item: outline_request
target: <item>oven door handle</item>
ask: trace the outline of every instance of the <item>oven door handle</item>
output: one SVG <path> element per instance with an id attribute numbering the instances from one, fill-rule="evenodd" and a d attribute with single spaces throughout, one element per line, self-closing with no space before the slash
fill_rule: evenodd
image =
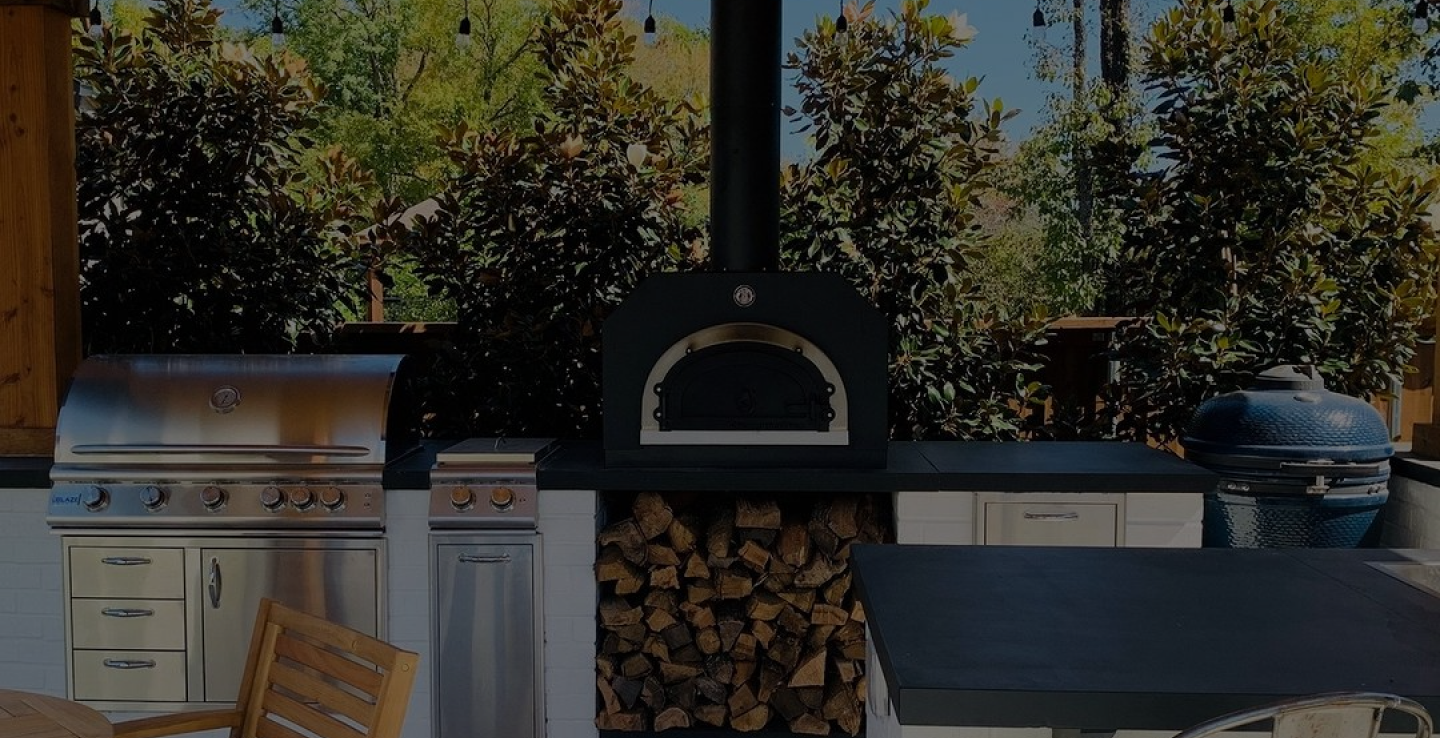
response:
<path id="1" fill-rule="evenodd" d="M 103 564 L 121 566 L 134 566 L 147 565 L 152 563 L 152 559 L 144 557 L 117 556 L 113 557 L 106 557 L 101 560 Z"/>
<path id="2" fill-rule="evenodd" d="M 210 601 L 213 610 L 220 608 L 220 601 L 222 590 L 222 578 L 220 566 L 218 558 L 212 558 L 210 564 L 210 569 L 207 587 Z"/>
<path id="3" fill-rule="evenodd" d="M 492 563 L 509 563 L 511 559 L 510 554 L 494 555 L 461 554 L 458 558 L 459 562 L 466 563 L 488 564 Z"/>
<path id="4" fill-rule="evenodd" d="M 154 609 L 136 608 L 105 608 L 101 610 L 101 614 L 107 617 L 126 618 L 149 617 L 155 614 Z"/>

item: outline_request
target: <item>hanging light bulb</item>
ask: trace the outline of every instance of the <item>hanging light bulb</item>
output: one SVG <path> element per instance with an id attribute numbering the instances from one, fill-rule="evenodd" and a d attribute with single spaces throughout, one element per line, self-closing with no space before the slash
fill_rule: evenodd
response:
<path id="1" fill-rule="evenodd" d="M 644 22 L 643 28 L 647 44 L 654 44 L 656 40 L 657 28 L 657 24 L 653 14 L 653 0 L 650 0 L 647 16 Z"/>
<path id="2" fill-rule="evenodd" d="M 1040 6 L 1039 7 L 1038 3 L 1032 16 L 1032 27 L 1037 37 L 1043 41 L 1045 37 L 1048 25 Z"/>
<path id="3" fill-rule="evenodd" d="M 1223 29 L 1227 37 L 1233 37 L 1236 30 L 1236 13 L 1230 0 L 1227 0 L 1222 10 L 1222 19 Z"/>
<path id="4" fill-rule="evenodd" d="M 91 37 L 98 39 L 103 35 L 103 26 L 101 12 L 98 4 L 99 0 L 96 0 L 88 14 L 88 26 L 87 30 Z"/>
<path id="5" fill-rule="evenodd" d="M 286 42 L 286 37 L 284 23 L 278 11 L 278 6 L 271 21 L 271 28 L 272 44 L 274 49 L 278 50 L 284 47 Z"/>
<path id="6" fill-rule="evenodd" d="M 841 7 L 837 15 L 836 22 L 836 31 L 839 33 L 844 33 L 848 31 L 848 19 L 846 18 L 844 6 L 842 1 Z"/>
<path id="7" fill-rule="evenodd" d="M 458 30 L 455 39 L 456 48 L 464 49 L 468 47 L 472 41 L 471 34 L 471 21 L 468 10 L 468 0 L 465 0 L 464 7 L 464 14 L 459 24 Z"/>
<path id="8" fill-rule="evenodd" d="M 1429 30 L 1428 11 L 1428 0 L 1417 0 L 1412 17 L 1412 28 L 1416 34 L 1423 34 Z"/>

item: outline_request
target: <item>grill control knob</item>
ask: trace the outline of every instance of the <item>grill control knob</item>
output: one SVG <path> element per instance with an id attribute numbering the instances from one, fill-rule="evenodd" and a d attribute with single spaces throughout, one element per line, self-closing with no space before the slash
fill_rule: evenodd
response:
<path id="1" fill-rule="evenodd" d="M 143 488 L 140 493 L 139 498 L 144 507 L 150 510 L 157 510 L 164 507 L 167 501 L 167 495 L 164 489 L 157 486 L 151 485 Z"/>
<path id="2" fill-rule="evenodd" d="M 491 489 L 490 496 L 490 503 L 493 508 L 498 511 L 505 511 L 510 509 L 514 506 L 515 498 L 515 492 L 510 487 L 498 486 Z"/>
<path id="3" fill-rule="evenodd" d="M 315 493 L 309 488 L 302 487 L 295 490 L 291 495 L 291 503 L 295 509 L 303 511 L 313 507 L 315 500 Z"/>
<path id="4" fill-rule="evenodd" d="M 97 512 L 107 507 L 109 503 L 109 494 L 107 490 L 98 486 L 90 486 L 81 495 L 81 502 L 86 509 L 93 512 Z"/>
<path id="5" fill-rule="evenodd" d="M 284 491 L 277 487 L 273 486 L 267 486 L 260 493 L 260 502 L 265 509 L 272 512 L 276 512 L 283 508 L 287 500 Z"/>
<path id="6" fill-rule="evenodd" d="M 345 504 L 345 495 L 342 489 L 334 487 L 326 487 L 321 490 L 319 494 L 319 501 L 321 505 L 328 510 L 333 511 L 338 511 L 344 508 Z"/>
<path id="7" fill-rule="evenodd" d="M 450 501 L 451 505 L 455 510 L 460 511 L 467 510 L 474 506 L 475 498 L 475 494 L 469 487 L 463 486 L 457 486 L 452 489 L 450 495 Z"/>
<path id="8" fill-rule="evenodd" d="M 205 508 L 211 510 L 218 510 L 224 506 L 227 500 L 228 495 L 221 487 L 211 485 L 204 488 L 200 493 L 200 501 Z"/>

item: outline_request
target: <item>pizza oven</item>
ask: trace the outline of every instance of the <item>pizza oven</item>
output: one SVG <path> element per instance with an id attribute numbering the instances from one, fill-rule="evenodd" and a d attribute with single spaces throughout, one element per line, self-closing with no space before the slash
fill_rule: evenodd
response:
<path id="1" fill-rule="evenodd" d="M 643 283 L 604 324 L 604 447 L 607 466 L 884 467 L 887 447 L 887 328 L 884 318 L 837 274 L 779 272 L 780 83 L 780 0 L 728 0 L 712 4 L 712 272 L 656 275 Z"/>

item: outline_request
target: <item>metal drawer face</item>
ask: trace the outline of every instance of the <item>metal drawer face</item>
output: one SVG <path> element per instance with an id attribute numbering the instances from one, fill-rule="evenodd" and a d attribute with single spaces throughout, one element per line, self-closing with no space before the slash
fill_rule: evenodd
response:
<path id="1" fill-rule="evenodd" d="M 989 545 L 1038 545 L 1114 547 L 1120 542 L 1117 537 L 1119 506 L 1111 503 L 1067 503 L 1025 502 L 1005 503 L 987 502 L 984 508 L 984 544 Z"/>
<path id="2" fill-rule="evenodd" d="M 87 701 L 181 702 L 186 700 L 186 675 L 185 654 L 181 652 L 157 651 L 89 651 L 77 650 L 72 652 L 73 699 Z"/>
<path id="3" fill-rule="evenodd" d="M 131 600 L 71 599 L 72 648 L 81 649 L 185 650 L 185 602 L 181 600 Z"/>
<path id="4" fill-rule="evenodd" d="M 83 547 L 76 546 L 69 549 L 70 597 L 183 599 L 185 594 L 184 569 L 184 550 L 180 548 L 139 548 Z"/>

